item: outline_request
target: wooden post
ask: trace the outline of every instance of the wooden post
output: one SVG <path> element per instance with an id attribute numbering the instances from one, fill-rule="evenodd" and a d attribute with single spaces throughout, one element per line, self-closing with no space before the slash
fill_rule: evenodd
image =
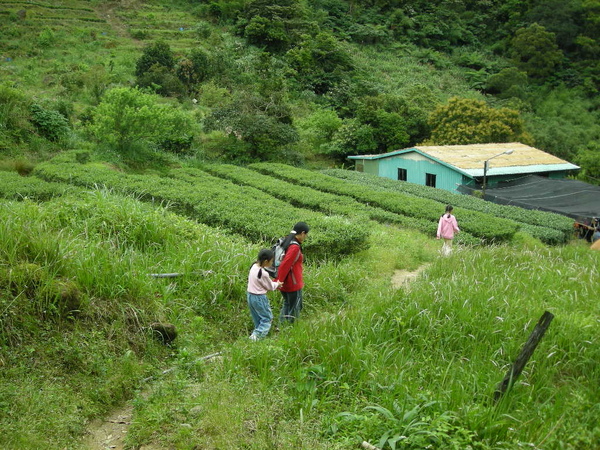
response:
<path id="1" fill-rule="evenodd" d="M 509 370 L 502 381 L 498 385 L 494 394 L 494 400 L 498 401 L 506 391 L 508 389 L 512 386 L 521 373 L 550 324 L 550 323 L 554 317 L 554 315 L 547 311 L 541 317 L 513 365 Z"/>

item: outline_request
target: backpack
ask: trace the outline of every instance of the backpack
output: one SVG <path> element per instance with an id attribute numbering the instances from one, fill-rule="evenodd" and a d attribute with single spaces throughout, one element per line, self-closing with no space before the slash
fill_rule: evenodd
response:
<path id="1" fill-rule="evenodd" d="M 277 278 L 278 269 L 285 256 L 286 251 L 289 246 L 293 244 L 299 245 L 297 241 L 292 240 L 287 246 L 284 246 L 286 236 L 285 236 L 278 239 L 275 244 L 271 248 L 274 253 L 274 258 L 273 265 L 270 267 L 265 269 L 269 274 L 272 278 Z"/>

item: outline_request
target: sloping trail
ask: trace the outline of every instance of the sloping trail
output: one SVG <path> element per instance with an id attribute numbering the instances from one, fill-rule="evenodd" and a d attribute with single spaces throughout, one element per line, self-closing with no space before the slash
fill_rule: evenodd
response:
<path id="1" fill-rule="evenodd" d="M 86 448 L 92 450 L 103 450 L 108 449 L 123 450 L 125 437 L 132 419 L 133 407 L 131 404 L 130 404 L 115 410 L 105 419 L 98 419 L 91 422 L 88 427 L 88 435 L 83 443 Z"/>
<path id="2" fill-rule="evenodd" d="M 419 276 L 419 274 L 429 267 L 430 264 L 425 264 L 413 271 L 403 270 L 396 270 L 393 275 L 391 281 L 394 288 L 398 289 L 406 286 L 415 279 Z"/>

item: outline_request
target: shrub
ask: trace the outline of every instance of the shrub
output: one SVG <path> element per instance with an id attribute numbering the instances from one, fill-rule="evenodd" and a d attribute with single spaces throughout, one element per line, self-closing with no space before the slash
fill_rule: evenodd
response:
<path id="1" fill-rule="evenodd" d="M 189 113 L 160 102 L 157 95 L 147 94 L 136 88 L 116 88 L 107 92 L 102 101 L 93 112 L 93 121 L 89 128 L 98 141 L 106 143 L 112 146 L 120 153 L 125 154 L 134 144 L 138 145 L 144 143 L 158 146 L 163 142 L 170 140 L 174 142 L 185 142 L 189 137 L 194 135 L 195 126 Z"/>
<path id="2" fill-rule="evenodd" d="M 66 138 L 70 132 L 70 128 L 68 120 L 63 115 L 56 111 L 45 109 L 39 105 L 34 104 L 30 107 L 32 118 L 31 117 L 32 122 L 40 133 L 42 135 L 52 142 L 60 141 Z"/>
<path id="3" fill-rule="evenodd" d="M 137 77 L 141 77 L 155 65 L 161 66 L 171 71 L 175 65 L 175 59 L 170 47 L 165 41 L 159 41 L 145 48 L 142 55 L 137 61 L 135 74 Z"/>

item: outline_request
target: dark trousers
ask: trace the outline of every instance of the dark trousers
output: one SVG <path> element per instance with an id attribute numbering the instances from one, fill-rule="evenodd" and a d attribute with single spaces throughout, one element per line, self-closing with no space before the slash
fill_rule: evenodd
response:
<path id="1" fill-rule="evenodd" d="M 283 299 L 283 303 L 280 315 L 280 322 L 286 322 L 293 323 L 295 319 L 299 318 L 300 311 L 302 310 L 302 290 L 291 292 L 281 292 Z"/>

